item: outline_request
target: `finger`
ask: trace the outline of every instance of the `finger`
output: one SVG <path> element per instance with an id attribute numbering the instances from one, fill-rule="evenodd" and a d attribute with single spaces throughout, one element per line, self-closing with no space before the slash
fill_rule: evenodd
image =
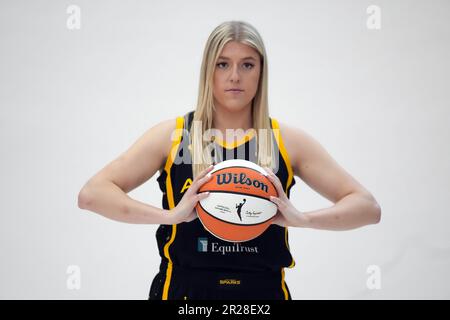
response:
<path id="1" fill-rule="evenodd" d="M 209 192 L 205 192 L 197 194 L 195 198 L 196 202 L 200 201 L 208 197 L 209 196 Z"/>
<path id="2" fill-rule="evenodd" d="M 199 180 L 198 179 L 197 183 L 199 186 L 203 185 L 203 184 L 211 179 L 212 175 L 212 174 L 209 173 L 207 174 Z"/>
<path id="3" fill-rule="evenodd" d="M 268 176 L 269 180 L 273 183 L 277 191 L 278 195 L 278 196 L 282 197 L 285 195 L 282 184 L 281 183 L 278 177 L 268 168 L 265 170 L 269 172 Z"/>
<path id="4" fill-rule="evenodd" d="M 272 196 L 270 196 L 270 201 L 271 201 L 277 205 L 277 206 L 281 204 L 281 202 L 279 198 Z"/>
<path id="5" fill-rule="evenodd" d="M 285 209 L 285 202 L 281 199 L 277 197 L 270 196 L 270 200 L 277 205 L 277 206 L 279 210 L 280 211 Z"/>
<path id="6" fill-rule="evenodd" d="M 212 176 L 213 175 L 208 174 L 207 175 L 197 182 L 197 190 L 203 185 L 210 180 L 211 180 Z"/>
<path id="7" fill-rule="evenodd" d="M 197 193 L 198 189 L 205 183 L 211 179 L 212 175 L 208 174 L 207 175 L 201 178 L 201 179 L 194 182 L 193 183 L 190 187 L 189 189 L 193 189 L 190 191 L 193 193 Z"/>
<path id="8" fill-rule="evenodd" d="M 198 184 L 198 181 L 204 178 L 207 174 L 209 172 L 212 170 L 214 166 L 212 165 L 211 165 L 199 173 L 192 183 L 188 190 L 185 192 L 191 194 L 196 194 L 198 190 L 201 185 Z"/>
<path id="9" fill-rule="evenodd" d="M 209 172 L 213 169 L 213 167 L 215 166 L 211 165 L 199 173 L 195 179 L 194 180 L 195 183 L 195 180 L 198 180 L 202 178 Z"/>
<path id="10" fill-rule="evenodd" d="M 264 170 L 267 174 L 268 176 L 270 174 L 271 170 L 267 167 L 263 167 Z"/>
<path id="11" fill-rule="evenodd" d="M 268 174 L 272 172 L 272 171 L 269 167 L 265 166 L 263 168 Z"/>
<path id="12" fill-rule="evenodd" d="M 269 178 L 271 178 L 282 190 L 282 185 L 280 180 L 279 180 L 278 176 L 276 176 L 273 172 L 273 171 L 268 168 L 267 169 L 269 173 Z"/>
<path id="13" fill-rule="evenodd" d="M 269 167 L 263 167 L 266 172 L 267 172 L 267 176 L 273 177 L 273 176 L 277 177 L 276 176 L 273 172 Z"/>

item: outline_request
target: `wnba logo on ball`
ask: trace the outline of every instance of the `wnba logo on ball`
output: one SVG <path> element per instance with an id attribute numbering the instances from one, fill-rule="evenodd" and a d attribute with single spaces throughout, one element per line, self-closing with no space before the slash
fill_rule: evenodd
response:
<path id="1" fill-rule="evenodd" d="M 247 177 L 245 173 L 236 174 L 228 173 L 222 173 L 224 174 L 219 174 L 215 177 L 217 177 L 217 183 L 218 185 L 229 184 L 231 183 L 244 185 L 253 186 L 262 190 L 263 191 L 268 192 L 268 186 L 261 181 L 256 179 L 251 179 Z"/>
<path id="2" fill-rule="evenodd" d="M 242 202 L 238 204 L 236 204 L 237 213 L 239 217 L 240 221 L 242 221 L 241 213 L 242 207 L 245 204 L 246 200 L 247 199 L 243 199 L 243 202 Z"/>

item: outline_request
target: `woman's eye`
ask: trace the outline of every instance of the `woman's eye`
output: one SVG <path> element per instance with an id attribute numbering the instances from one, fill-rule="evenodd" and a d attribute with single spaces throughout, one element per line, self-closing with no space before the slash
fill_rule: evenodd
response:
<path id="1" fill-rule="evenodd" d="M 245 63 L 243 64 L 245 69 L 252 69 L 254 66 L 254 64 L 250 63 Z M 226 67 L 227 63 L 225 62 L 219 62 L 221 63 L 217 63 L 217 65 L 219 68 L 223 68 L 222 65 L 225 65 Z"/>

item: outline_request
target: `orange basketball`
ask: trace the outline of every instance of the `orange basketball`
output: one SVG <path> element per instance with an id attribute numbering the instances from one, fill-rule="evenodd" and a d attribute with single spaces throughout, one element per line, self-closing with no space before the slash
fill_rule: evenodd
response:
<path id="1" fill-rule="evenodd" d="M 217 164 L 211 172 L 212 178 L 200 187 L 199 192 L 209 191 L 209 196 L 197 203 L 196 210 L 199 218 L 206 230 L 222 240 L 233 242 L 239 242 L 251 240 L 259 236 L 269 227 L 277 212 L 277 206 L 270 200 L 270 196 L 278 196 L 276 189 L 268 178 L 265 170 L 253 162 L 237 159 L 223 161 Z"/>

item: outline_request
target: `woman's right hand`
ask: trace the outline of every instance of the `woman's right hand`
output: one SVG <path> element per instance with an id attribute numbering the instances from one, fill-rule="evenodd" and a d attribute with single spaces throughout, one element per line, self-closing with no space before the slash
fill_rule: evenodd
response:
<path id="1" fill-rule="evenodd" d="M 191 185 L 187 190 L 180 201 L 175 208 L 171 209 L 169 213 L 171 216 L 171 220 L 172 224 L 178 224 L 184 222 L 190 222 L 197 218 L 197 214 L 195 210 L 195 207 L 199 201 L 205 198 L 209 195 L 209 192 L 197 193 L 199 188 L 211 178 L 211 175 L 207 175 L 215 166 L 211 165 L 201 172 L 199 174 L 193 181 Z"/>

